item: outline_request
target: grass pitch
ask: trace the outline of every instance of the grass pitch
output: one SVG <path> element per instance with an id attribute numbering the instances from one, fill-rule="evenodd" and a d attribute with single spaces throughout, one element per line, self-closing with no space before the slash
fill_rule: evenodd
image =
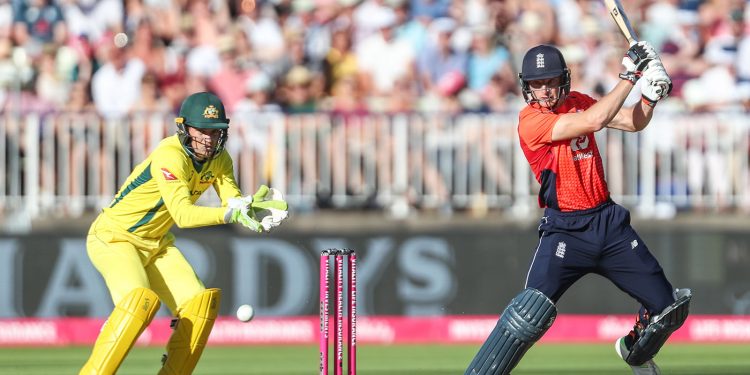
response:
<path id="1" fill-rule="evenodd" d="M 358 348 L 358 373 L 362 375 L 409 374 L 423 375 L 462 374 L 478 349 L 478 345 L 445 346 L 435 345 L 385 346 L 363 345 Z M 207 347 L 195 375 L 278 374 L 291 375 L 316 373 L 318 353 L 316 346 L 267 346 L 221 347 Z M 630 369 L 616 356 L 612 344 L 541 344 L 532 347 L 512 375 L 631 375 Z M 750 345 L 714 345 L 672 344 L 664 347 L 656 359 L 664 375 L 750 375 Z M 70 347 L 66 348 L 0 348 L 0 374 L 27 375 L 63 375 L 76 374 L 89 353 L 89 347 Z M 163 349 L 159 347 L 139 347 L 133 349 L 118 373 L 122 375 L 144 375 L 157 374 Z"/>

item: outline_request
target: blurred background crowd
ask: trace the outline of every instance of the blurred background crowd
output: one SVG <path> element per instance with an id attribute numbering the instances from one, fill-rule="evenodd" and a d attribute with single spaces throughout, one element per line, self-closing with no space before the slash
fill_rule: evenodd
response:
<path id="1" fill-rule="evenodd" d="M 617 82 L 621 56 L 627 47 L 599 0 L 261 0 L 163 0 L 0 0 L 0 103 L 4 111 L 96 111 L 105 118 L 119 118 L 140 111 L 175 111 L 186 94 L 207 89 L 220 95 L 230 111 L 280 111 L 291 114 L 323 111 L 342 115 L 439 111 L 445 113 L 504 111 L 520 104 L 517 76 L 521 58 L 529 47 L 543 42 L 561 47 L 573 74 L 573 89 L 600 96 Z M 740 0 L 632 0 L 624 4 L 642 39 L 652 42 L 660 52 L 675 85 L 670 101 L 680 107 L 694 111 L 732 109 L 744 111 L 750 108 L 750 1 Z M 128 35 L 128 42 L 120 49 L 112 41 L 118 32 Z"/>

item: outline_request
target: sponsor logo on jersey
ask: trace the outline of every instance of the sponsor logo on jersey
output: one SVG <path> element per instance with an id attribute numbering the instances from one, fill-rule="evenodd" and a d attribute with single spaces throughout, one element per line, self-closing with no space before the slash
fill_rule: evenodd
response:
<path id="1" fill-rule="evenodd" d="M 590 152 L 576 153 L 573 157 L 573 161 L 577 161 L 585 159 L 592 158 L 593 156 L 593 152 L 589 151 Z"/>
<path id="2" fill-rule="evenodd" d="M 571 150 L 571 151 L 575 152 L 584 150 L 588 148 L 589 146 L 589 138 L 587 135 L 583 135 L 576 138 L 572 139 L 570 144 Z"/>
<path id="3" fill-rule="evenodd" d="M 161 168 L 161 171 L 163 175 L 165 180 L 170 181 L 177 180 L 177 177 L 171 172 L 166 168 Z"/>
<path id="4" fill-rule="evenodd" d="M 573 161 L 577 161 L 594 157 L 593 156 L 593 151 L 583 152 L 589 148 L 590 141 L 588 135 L 585 135 L 572 139 L 570 145 L 571 151 L 573 155 Z"/>

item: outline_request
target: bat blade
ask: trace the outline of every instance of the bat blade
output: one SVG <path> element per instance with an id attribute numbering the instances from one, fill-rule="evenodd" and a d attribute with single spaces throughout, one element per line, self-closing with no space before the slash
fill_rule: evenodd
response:
<path id="1" fill-rule="evenodd" d="M 639 41 L 626 14 L 623 9 L 621 2 L 618 0 L 604 0 L 605 6 L 623 35 L 631 46 Z"/>

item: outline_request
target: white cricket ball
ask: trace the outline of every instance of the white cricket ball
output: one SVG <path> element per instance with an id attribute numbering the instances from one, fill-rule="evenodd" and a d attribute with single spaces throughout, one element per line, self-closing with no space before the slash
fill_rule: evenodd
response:
<path id="1" fill-rule="evenodd" d="M 251 305 L 245 304 L 239 307 L 236 313 L 237 318 L 241 321 L 246 322 L 250 321 L 254 316 L 254 310 Z"/>
<path id="2" fill-rule="evenodd" d="M 114 37 L 114 43 L 117 48 L 122 48 L 126 46 L 128 42 L 128 35 L 122 32 L 118 32 Z"/>

